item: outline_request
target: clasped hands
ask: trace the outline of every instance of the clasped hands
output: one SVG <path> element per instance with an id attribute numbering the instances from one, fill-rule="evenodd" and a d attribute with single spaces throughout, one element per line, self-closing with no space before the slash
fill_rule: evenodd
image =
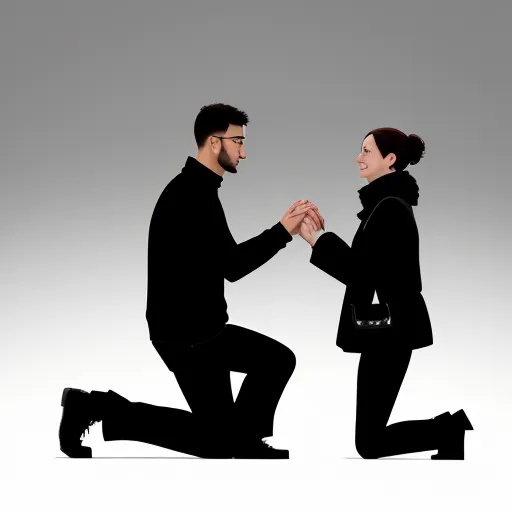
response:
<path id="1" fill-rule="evenodd" d="M 313 247 L 316 241 L 318 231 L 325 230 L 325 222 L 319 211 L 317 206 L 307 200 L 298 200 L 288 209 L 281 220 L 283 225 L 292 236 L 298 233 L 305 240 Z"/>

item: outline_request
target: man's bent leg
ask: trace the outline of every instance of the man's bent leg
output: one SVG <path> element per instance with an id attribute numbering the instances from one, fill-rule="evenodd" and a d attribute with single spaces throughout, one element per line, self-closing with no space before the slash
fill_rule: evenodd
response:
<path id="1" fill-rule="evenodd" d="M 195 456 L 209 458 L 223 458 L 231 456 L 204 428 L 192 413 L 174 408 L 161 407 L 139 402 L 135 403 L 129 401 L 116 393 L 110 391 L 113 407 L 103 417 L 103 436 L 106 441 L 119 440 L 139 441 Z"/>
<path id="2" fill-rule="evenodd" d="M 91 448 L 82 445 L 81 438 L 91 424 L 103 421 L 103 435 L 105 440 L 130 440 L 148 443 L 181 452 L 202 457 L 223 458 L 230 455 L 216 443 L 210 441 L 190 412 L 140 403 L 132 403 L 113 391 L 105 392 L 93 391 L 89 393 L 78 389 L 66 388 L 63 392 L 61 403 L 63 407 L 62 419 L 59 429 L 60 450 L 70 457 L 77 458 L 92 457 Z"/>
<path id="3" fill-rule="evenodd" d="M 223 334 L 223 355 L 232 370 L 248 374 L 243 382 L 235 403 L 235 412 L 241 432 L 245 435 L 259 439 L 273 435 L 274 416 L 278 403 L 287 384 L 295 368 L 296 358 L 292 351 L 284 345 L 269 337 L 251 330 L 236 325 L 228 324 L 225 328 Z"/>
<path id="4" fill-rule="evenodd" d="M 201 432 L 210 439 L 216 439 L 215 443 L 227 446 L 228 442 L 232 437 L 235 424 L 233 420 L 234 405 L 229 367 L 220 355 L 221 351 L 213 341 L 206 344 L 199 344 L 185 354 L 176 353 L 170 346 L 162 344 L 154 344 L 157 351 L 168 367 L 174 374 Z"/>

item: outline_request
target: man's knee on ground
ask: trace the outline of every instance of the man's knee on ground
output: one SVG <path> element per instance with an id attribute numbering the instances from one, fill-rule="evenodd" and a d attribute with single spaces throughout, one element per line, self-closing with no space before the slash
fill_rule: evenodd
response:
<path id="1" fill-rule="evenodd" d="M 379 440 L 378 436 L 368 432 L 367 430 L 363 432 L 356 432 L 355 445 L 356 443 L 356 449 L 360 456 L 364 459 L 374 459 L 379 458 Z"/>

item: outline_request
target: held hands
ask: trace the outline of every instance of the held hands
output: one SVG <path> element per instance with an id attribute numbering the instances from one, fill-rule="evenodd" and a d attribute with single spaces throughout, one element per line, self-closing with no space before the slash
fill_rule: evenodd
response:
<path id="1" fill-rule="evenodd" d="M 310 230 L 314 233 L 324 228 L 324 220 L 318 210 L 317 206 L 307 200 L 300 200 L 292 204 L 280 221 L 283 225 L 292 236 L 300 232 L 301 236 L 313 246 L 315 236 L 311 237 L 310 234 Z"/>
<path id="2" fill-rule="evenodd" d="M 317 210 L 317 214 L 321 220 L 321 225 L 319 229 L 318 223 L 313 220 L 309 214 L 305 216 L 300 226 L 299 231 L 301 237 L 313 247 L 314 246 L 319 235 L 321 230 L 325 230 L 325 224 L 324 219 Z"/>

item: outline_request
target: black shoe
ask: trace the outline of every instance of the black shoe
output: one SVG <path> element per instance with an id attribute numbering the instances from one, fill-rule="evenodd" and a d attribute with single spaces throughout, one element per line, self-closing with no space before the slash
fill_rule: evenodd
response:
<path id="1" fill-rule="evenodd" d="M 435 418 L 439 422 L 441 440 L 439 449 L 437 454 L 431 456 L 431 460 L 464 460 L 464 451 L 465 431 L 474 429 L 463 409 L 452 415 L 445 413 Z"/>
<path id="2" fill-rule="evenodd" d="M 248 442 L 238 445 L 235 449 L 233 458 L 242 459 L 289 459 L 289 451 L 282 449 L 276 449 L 267 444 L 265 440 L 257 440 L 259 441 Z"/>
<path id="3" fill-rule="evenodd" d="M 62 396 L 61 403 L 63 410 L 59 431 L 60 447 L 61 451 L 69 457 L 76 458 L 92 458 L 92 451 L 90 447 L 82 446 L 81 438 L 89 427 L 101 419 L 94 417 L 91 397 L 89 393 L 78 389 L 68 388 L 64 388 Z"/>

